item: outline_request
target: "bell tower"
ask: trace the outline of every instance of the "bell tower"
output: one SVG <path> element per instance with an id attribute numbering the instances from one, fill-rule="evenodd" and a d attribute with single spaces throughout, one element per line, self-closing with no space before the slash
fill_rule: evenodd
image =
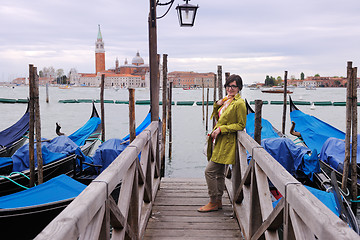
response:
<path id="1" fill-rule="evenodd" d="M 100 25 L 98 25 L 98 32 L 97 39 L 95 43 L 95 59 L 96 73 L 100 72 L 105 71 L 105 54 L 104 43 L 102 39 L 102 37 L 100 29 Z"/>

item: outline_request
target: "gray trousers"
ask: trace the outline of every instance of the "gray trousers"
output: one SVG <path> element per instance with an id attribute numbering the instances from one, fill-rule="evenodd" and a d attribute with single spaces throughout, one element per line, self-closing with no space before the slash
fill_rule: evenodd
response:
<path id="1" fill-rule="evenodd" d="M 221 164 L 213 162 L 210 159 L 205 170 L 205 176 L 208 188 L 208 192 L 210 199 L 211 202 L 215 202 L 222 199 L 223 191 L 224 193 L 225 183 L 225 164 Z"/>

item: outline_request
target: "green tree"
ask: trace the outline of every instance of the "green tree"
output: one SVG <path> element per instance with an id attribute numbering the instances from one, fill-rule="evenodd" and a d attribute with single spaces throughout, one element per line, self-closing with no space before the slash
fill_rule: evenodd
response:
<path id="1" fill-rule="evenodd" d="M 275 79 L 275 78 L 271 76 L 270 78 L 269 75 L 267 75 L 265 81 L 265 86 L 274 86 L 276 84 Z"/>
<path id="2" fill-rule="evenodd" d="M 320 77 L 320 75 L 319 74 L 315 74 L 314 77 Z"/>
<path id="3" fill-rule="evenodd" d="M 302 80 L 306 79 L 305 78 L 305 74 L 302 72 L 301 71 L 300 78 Z"/>

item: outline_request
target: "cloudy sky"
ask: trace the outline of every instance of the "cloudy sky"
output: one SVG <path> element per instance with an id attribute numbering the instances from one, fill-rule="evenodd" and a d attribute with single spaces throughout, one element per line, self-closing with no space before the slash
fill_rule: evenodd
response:
<path id="1" fill-rule="evenodd" d="M 168 15 L 158 21 L 158 53 L 168 55 L 168 71 L 216 72 L 218 65 L 222 65 L 223 71 L 240 74 L 245 83 L 263 82 L 267 75 L 283 77 L 286 69 L 289 76 L 294 75 L 297 79 L 303 71 L 307 77 L 318 73 L 322 76 L 346 76 L 346 61 L 353 61 L 353 66 L 360 66 L 360 0 L 303 0 L 299 1 L 281 0 L 218 0 L 193 0 L 189 3 L 200 5 L 194 28 L 179 28 L 175 6 L 184 2 L 176 0 Z M 0 81 L 8 81 L 18 77 L 25 77 L 28 73 L 28 64 L 33 64 L 40 69 L 51 66 L 56 69 L 63 68 L 66 74 L 73 66 L 79 72 L 95 72 L 94 48 L 99 23 L 105 44 L 106 58 L 106 68 L 114 67 L 116 57 L 123 64 L 125 57 L 130 61 L 138 50 L 144 59 L 148 63 L 148 31 L 147 22 L 149 7 L 149 0 L 104 0 L 100 1 L 88 0 L 1 0 L 0 11 Z M 165 12 L 167 8 L 157 6 L 158 16 Z"/>

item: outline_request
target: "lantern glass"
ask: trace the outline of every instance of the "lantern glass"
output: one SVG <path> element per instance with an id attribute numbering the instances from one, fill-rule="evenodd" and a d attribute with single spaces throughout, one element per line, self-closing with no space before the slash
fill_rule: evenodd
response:
<path id="1" fill-rule="evenodd" d="M 194 24 L 195 19 L 198 6 L 193 5 L 189 4 L 184 4 L 182 5 L 178 5 L 176 8 L 176 9 L 178 13 L 179 23 L 181 27 L 186 27 L 184 26 L 192 27 Z"/>

